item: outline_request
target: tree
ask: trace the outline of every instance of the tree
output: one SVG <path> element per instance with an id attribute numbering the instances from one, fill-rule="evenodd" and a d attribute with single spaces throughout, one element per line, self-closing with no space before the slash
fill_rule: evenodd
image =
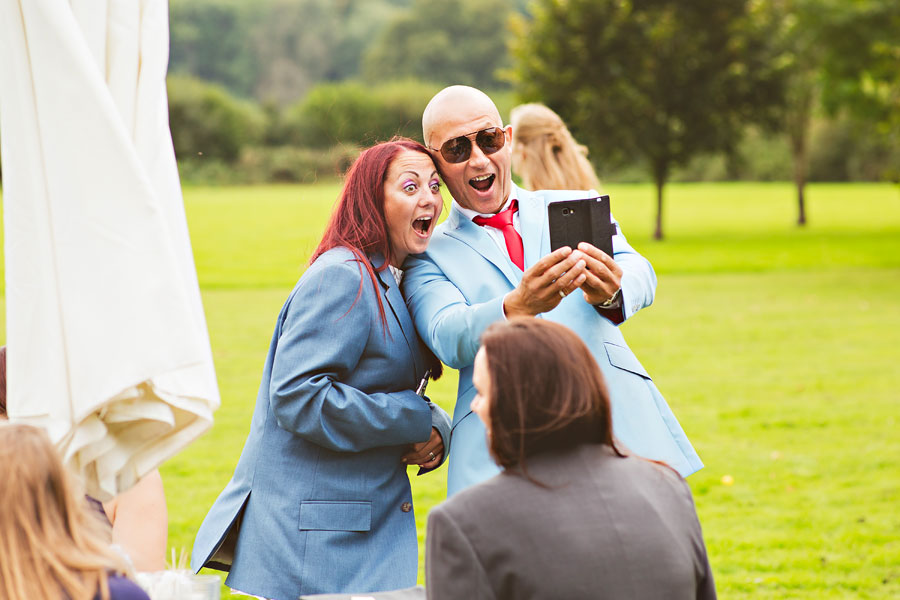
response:
<path id="1" fill-rule="evenodd" d="M 662 214 L 664 185 L 672 168 L 700 152 L 731 151 L 746 123 L 773 121 L 784 90 L 779 66 L 771 61 L 772 47 L 767 41 L 768 31 L 751 15 L 748 3 L 740 0 L 536 0 L 532 19 L 518 21 L 513 46 L 517 84 L 524 99 L 543 101 L 562 114 L 578 137 L 592 148 L 595 155 L 611 160 L 640 155 L 648 166 L 657 188 L 656 240 L 663 237 Z"/>
<path id="2" fill-rule="evenodd" d="M 223 85 L 232 93 L 242 97 L 251 97 L 280 106 L 295 102 L 319 81 L 337 81 L 358 75 L 363 51 L 391 19 L 409 7 L 410 0 L 258 0 L 254 3 L 243 0 L 170 0 L 171 73 L 189 75 Z"/>
<path id="3" fill-rule="evenodd" d="M 400 135 L 422 140 L 421 113 L 428 100 L 439 90 L 437 86 L 412 80 L 405 80 L 368 86 L 356 81 L 319 84 L 308 93 L 303 100 L 287 110 L 283 123 L 287 140 L 293 144 L 310 147 L 330 147 L 336 144 L 367 146 Z"/>
<path id="4" fill-rule="evenodd" d="M 231 93 L 245 97 L 252 96 L 259 67 L 248 42 L 256 17 L 251 5 L 240 0 L 172 0 L 170 4 L 170 74 L 187 75 L 219 84 L 226 87 Z"/>
<path id="5" fill-rule="evenodd" d="M 820 0 L 823 9 L 811 15 L 811 25 L 817 29 L 820 42 L 824 48 L 823 73 L 823 100 L 826 108 L 833 113 L 843 107 L 857 118 L 875 124 L 879 133 L 891 139 L 895 148 L 900 146 L 900 4 L 895 0 Z M 891 176 L 896 180 L 900 179 L 900 165 L 895 165 Z"/>
<path id="6" fill-rule="evenodd" d="M 181 160 L 202 156 L 208 159 L 218 159 L 228 162 L 236 160 L 245 145 L 252 145 L 261 140 L 265 130 L 265 115 L 256 105 L 233 98 L 223 87 L 191 78 L 176 75 L 168 78 L 169 119 L 176 156 Z"/>
<path id="7" fill-rule="evenodd" d="M 438 2 L 431 0 L 415 0 L 409 10 L 401 13 L 386 27 L 365 54 L 363 72 L 367 80 L 372 82 L 411 77 L 422 80 L 450 84 L 464 84 L 485 88 L 495 88 L 505 84 L 498 79 L 498 72 L 509 64 L 507 21 L 514 12 L 513 0 L 461 0 Z"/>
<path id="8" fill-rule="evenodd" d="M 821 93 L 821 66 L 823 59 L 822 47 L 814 28 L 810 27 L 810 17 L 821 8 L 819 0 L 767 0 L 757 5 L 760 18 L 767 20 L 772 36 L 773 50 L 785 68 L 785 97 L 780 112 L 780 120 L 786 133 L 791 151 L 793 167 L 793 177 L 797 195 L 797 224 L 803 227 L 806 223 L 805 188 L 809 170 L 809 140 L 814 112 L 819 104 Z"/>

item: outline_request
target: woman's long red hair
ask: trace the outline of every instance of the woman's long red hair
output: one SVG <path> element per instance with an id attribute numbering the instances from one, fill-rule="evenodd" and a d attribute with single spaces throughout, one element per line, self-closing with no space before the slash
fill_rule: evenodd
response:
<path id="1" fill-rule="evenodd" d="M 321 240 L 310 260 L 310 265 L 323 253 L 333 248 L 346 247 L 356 256 L 361 269 L 365 268 L 376 292 L 381 320 L 386 331 L 387 323 L 376 272 L 386 269 L 393 254 L 393 246 L 390 239 L 384 209 L 384 182 L 392 161 L 404 150 L 419 152 L 431 158 L 427 150 L 422 144 L 406 138 L 395 138 L 390 141 L 377 144 L 363 151 L 347 172 L 343 188 Z M 374 269 L 367 256 L 376 253 L 384 257 L 383 263 Z M 361 296 L 362 281 L 356 299 Z"/>

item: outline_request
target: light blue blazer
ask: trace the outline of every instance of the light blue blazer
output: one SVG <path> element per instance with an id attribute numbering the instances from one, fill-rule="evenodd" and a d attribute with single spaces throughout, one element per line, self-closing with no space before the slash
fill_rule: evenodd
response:
<path id="1" fill-rule="evenodd" d="M 348 249 L 337 248 L 320 255 L 300 279 L 280 312 L 266 361 L 250 431 L 234 474 L 200 526 L 193 549 L 191 566 L 194 572 L 205 566 L 229 571 L 225 584 L 244 592 L 279 600 L 296 600 L 300 594 L 373 592 L 414 586 L 417 578 L 417 538 L 407 469 L 400 459 L 411 443 L 427 441 L 434 426 L 448 443 L 450 416 L 414 391 L 429 365 L 427 349 L 421 344 L 393 276 L 387 269 L 379 273 L 378 292 Z M 382 328 L 376 294 L 382 297 L 388 328 Z"/>
<path id="2" fill-rule="evenodd" d="M 447 220 L 437 227 L 426 253 L 407 258 L 403 289 L 416 327 L 423 340 L 446 365 L 460 370 L 457 402 L 454 410 L 448 481 L 448 495 L 489 478 L 500 471 L 488 454 L 483 424 L 469 407 L 475 391 L 471 381 L 473 361 L 479 347 L 479 337 L 489 324 L 504 319 L 501 300 L 521 281 L 522 273 L 482 228 L 463 215 L 454 202 Z M 629 450 L 642 456 L 665 461 L 685 477 L 703 466 L 672 411 L 626 343 L 618 327 L 584 301 L 581 293 L 573 293 L 541 317 L 564 324 L 581 336 L 601 368 L 611 395 L 614 434 Z M 516 187 L 526 270 L 551 251 L 546 207 L 549 202 L 588 197 L 589 191 L 549 191 L 531 192 Z M 623 270 L 622 283 L 623 315 L 625 319 L 652 303 L 657 280 L 650 263 L 633 249 L 620 231 L 613 238 L 614 258 Z"/>

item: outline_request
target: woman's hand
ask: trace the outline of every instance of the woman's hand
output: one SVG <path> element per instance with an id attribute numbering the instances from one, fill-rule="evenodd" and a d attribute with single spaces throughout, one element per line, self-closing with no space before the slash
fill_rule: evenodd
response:
<path id="1" fill-rule="evenodd" d="M 424 469 L 431 469 L 437 467 L 441 462 L 444 451 L 444 443 L 437 429 L 433 427 L 428 441 L 411 445 L 411 449 L 401 459 L 404 464 L 415 464 Z"/>

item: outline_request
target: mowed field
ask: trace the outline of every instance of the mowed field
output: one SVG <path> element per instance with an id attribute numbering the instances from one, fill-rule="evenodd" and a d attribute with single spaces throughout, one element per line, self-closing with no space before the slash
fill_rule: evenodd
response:
<path id="1" fill-rule="evenodd" d="M 609 185 L 613 210 L 631 244 L 651 260 L 660 279 L 655 303 L 622 325 L 627 340 L 669 402 L 707 466 L 690 479 L 721 598 L 900 598 L 900 249 L 900 190 L 887 184 L 821 184 L 808 187 L 808 227 L 796 228 L 793 190 L 789 184 L 671 184 L 666 191 L 666 241 L 652 241 L 654 191 L 651 185 Z M 162 467 L 170 514 L 170 547 L 189 553 L 197 527 L 232 473 L 247 434 L 264 359 L 278 312 L 313 251 L 340 186 L 336 184 L 185 189 L 185 202 L 223 402 L 211 431 Z M 446 466 L 436 473 L 412 479 L 421 545 L 428 510 L 444 498 Z M 450 371 L 429 389 L 432 398 L 451 411 L 455 400 L 455 372 Z"/>

